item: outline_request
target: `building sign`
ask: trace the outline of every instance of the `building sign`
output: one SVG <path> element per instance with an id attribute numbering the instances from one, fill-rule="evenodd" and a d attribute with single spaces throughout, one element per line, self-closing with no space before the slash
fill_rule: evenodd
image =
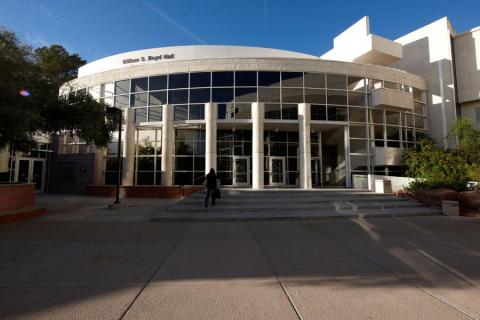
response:
<path id="1" fill-rule="evenodd" d="M 153 61 L 157 62 L 163 60 L 170 60 L 175 58 L 175 56 L 172 52 L 171 54 L 166 54 L 154 56 L 144 56 L 137 58 L 131 58 L 122 60 L 123 64 L 128 64 L 142 62 Z"/>

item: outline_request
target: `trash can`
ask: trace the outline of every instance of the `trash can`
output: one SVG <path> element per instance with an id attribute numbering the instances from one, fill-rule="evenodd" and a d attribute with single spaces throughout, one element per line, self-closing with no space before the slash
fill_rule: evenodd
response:
<path id="1" fill-rule="evenodd" d="M 442 203 L 442 211 L 443 215 L 452 216 L 459 216 L 459 206 L 458 201 L 443 200 Z"/>
<path id="2" fill-rule="evenodd" d="M 375 180 L 375 192 L 378 193 L 392 193 L 392 188 L 391 181 L 389 180 Z"/>

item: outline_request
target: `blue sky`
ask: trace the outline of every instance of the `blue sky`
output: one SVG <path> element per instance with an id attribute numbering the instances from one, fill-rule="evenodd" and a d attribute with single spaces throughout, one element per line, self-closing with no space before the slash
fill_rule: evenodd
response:
<path id="1" fill-rule="evenodd" d="M 374 1 L 269 0 L 244 0 L 240 1 L 218 0 L 129 0 L 75 0 L 0 0 L 0 24 L 18 33 L 21 38 L 35 47 L 59 43 L 89 61 L 122 52 L 147 48 L 180 45 L 203 44 L 251 45 L 297 51 L 319 55 L 331 48 L 334 37 L 363 16 L 370 16 L 371 31 L 376 34 L 393 39 L 447 15 L 458 33 L 480 25 L 480 0 Z"/>

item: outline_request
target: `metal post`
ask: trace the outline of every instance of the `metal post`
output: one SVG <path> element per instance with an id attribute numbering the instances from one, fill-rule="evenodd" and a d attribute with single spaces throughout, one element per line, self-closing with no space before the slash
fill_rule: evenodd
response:
<path id="1" fill-rule="evenodd" d="M 116 197 L 115 204 L 119 204 L 120 202 L 119 198 L 120 194 L 120 182 L 122 177 L 121 170 L 121 143 L 122 123 L 122 110 L 117 108 L 118 112 L 118 136 L 117 157 L 117 174 L 116 193 Z"/>

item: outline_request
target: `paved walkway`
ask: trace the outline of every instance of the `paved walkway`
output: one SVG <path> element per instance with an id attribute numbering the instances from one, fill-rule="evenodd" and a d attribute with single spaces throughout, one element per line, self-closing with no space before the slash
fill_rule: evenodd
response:
<path id="1" fill-rule="evenodd" d="M 273 222 L 148 222 L 148 210 L 132 206 L 119 211 L 103 209 L 106 199 L 92 198 L 47 196 L 54 203 L 49 214 L 41 218 L 0 227 L 0 319 L 411 319 L 480 319 L 480 219 L 452 218 L 444 216 Z M 159 201 L 155 204 L 158 209 L 171 204 Z M 143 213 L 144 219 L 137 219 Z"/>

